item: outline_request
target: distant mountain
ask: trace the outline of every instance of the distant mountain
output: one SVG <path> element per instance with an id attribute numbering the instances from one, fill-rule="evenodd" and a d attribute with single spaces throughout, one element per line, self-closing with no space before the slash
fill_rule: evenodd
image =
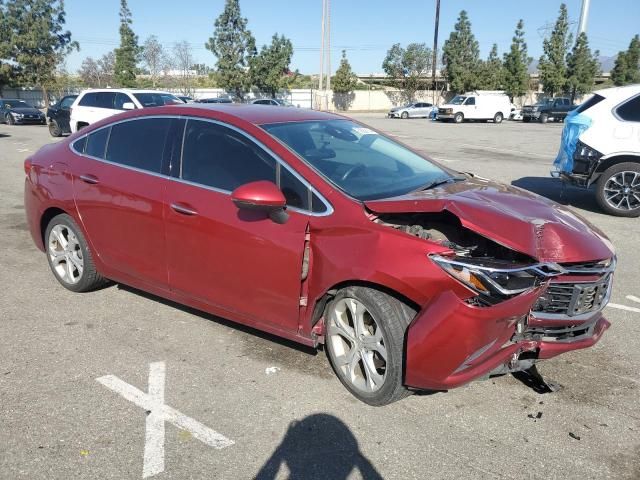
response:
<path id="1" fill-rule="evenodd" d="M 613 69 L 617 55 L 611 56 L 602 56 L 602 55 L 598 57 L 601 67 L 601 71 L 604 73 L 609 73 Z M 528 70 L 529 74 L 538 72 L 538 60 L 534 59 L 530 65 Z"/>

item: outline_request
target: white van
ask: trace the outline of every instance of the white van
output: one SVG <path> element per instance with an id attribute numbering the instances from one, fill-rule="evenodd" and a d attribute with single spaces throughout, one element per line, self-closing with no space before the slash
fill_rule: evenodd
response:
<path id="1" fill-rule="evenodd" d="M 475 91 L 456 96 L 450 101 L 438 109 L 438 120 L 444 121 L 448 121 L 452 120 L 456 123 L 461 123 L 465 120 L 492 120 L 496 123 L 501 123 L 504 118 L 508 118 L 511 110 L 511 103 L 508 96 L 502 92 L 492 91 Z"/>

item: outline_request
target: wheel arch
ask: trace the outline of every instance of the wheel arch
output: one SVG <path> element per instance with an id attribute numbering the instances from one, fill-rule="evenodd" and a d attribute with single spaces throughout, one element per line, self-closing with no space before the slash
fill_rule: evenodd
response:
<path id="1" fill-rule="evenodd" d="M 314 305 L 311 316 L 311 326 L 315 331 L 314 327 L 318 326 L 323 318 L 326 306 L 339 290 L 353 286 L 370 288 L 379 291 L 395 298 L 408 306 L 417 312 L 421 310 L 420 305 L 410 298 L 391 287 L 377 282 L 359 279 L 349 279 L 338 283 L 325 290 L 323 294 L 319 296 Z M 322 326 L 322 330 L 324 334 L 324 327 Z"/>
<path id="2" fill-rule="evenodd" d="M 56 216 L 61 214 L 65 214 L 70 215 L 69 213 L 61 208 L 57 207 L 50 207 L 45 210 L 41 216 L 40 221 L 40 236 L 45 247 L 47 245 L 46 241 L 45 236 L 46 229 L 51 220 Z"/>
<path id="3" fill-rule="evenodd" d="M 603 159 L 598 163 L 590 176 L 589 181 L 589 185 L 595 183 L 604 172 L 611 167 L 621 163 L 628 163 L 626 162 L 636 163 L 640 164 L 640 155 L 638 155 L 623 153 L 625 154 L 614 154 Z"/>

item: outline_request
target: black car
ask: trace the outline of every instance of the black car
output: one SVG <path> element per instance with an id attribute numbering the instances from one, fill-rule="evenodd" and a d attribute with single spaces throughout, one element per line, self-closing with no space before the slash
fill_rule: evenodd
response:
<path id="1" fill-rule="evenodd" d="M 523 122 L 539 121 L 541 123 L 546 123 L 551 119 L 557 122 L 563 121 L 571 110 L 575 108 L 570 99 L 568 98 L 548 98 L 538 102 L 534 105 L 525 105 L 522 109 L 522 118 Z"/>
<path id="2" fill-rule="evenodd" d="M 19 124 L 46 124 L 46 117 L 41 111 L 22 100 L 16 99 L 0 99 L 0 122 L 10 125 Z"/>
<path id="3" fill-rule="evenodd" d="M 70 119 L 70 108 L 78 95 L 69 95 L 63 97 L 56 103 L 48 108 L 46 115 L 48 121 L 50 134 L 54 137 L 59 137 L 65 134 L 71 133 L 69 121 Z"/>

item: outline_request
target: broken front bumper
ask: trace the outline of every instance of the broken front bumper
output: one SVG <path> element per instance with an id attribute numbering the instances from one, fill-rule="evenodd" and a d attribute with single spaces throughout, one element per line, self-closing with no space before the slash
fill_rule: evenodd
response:
<path id="1" fill-rule="evenodd" d="M 597 342 L 610 324 L 599 311 L 574 323 L 584 327 L 573 336 L 556 336 L 547 333 L 558 327 L 558 321 L 535 318 L 530 312 L 533 306 L 545 288 L 541 287 L 490 307 L 479 307 L 466 303 L 451 292 L 445 292 L 435 299 L 414 319 L 407 332 L 405 383 L 409 387 L 434 390 L 447 390 L 487 375 L 517 361 L 520 356 L 527 351 L 527 358 L 547 359 L 565 352 L 592 346 Z M 529 330 L 529 322 L 536 328 Z"/>

